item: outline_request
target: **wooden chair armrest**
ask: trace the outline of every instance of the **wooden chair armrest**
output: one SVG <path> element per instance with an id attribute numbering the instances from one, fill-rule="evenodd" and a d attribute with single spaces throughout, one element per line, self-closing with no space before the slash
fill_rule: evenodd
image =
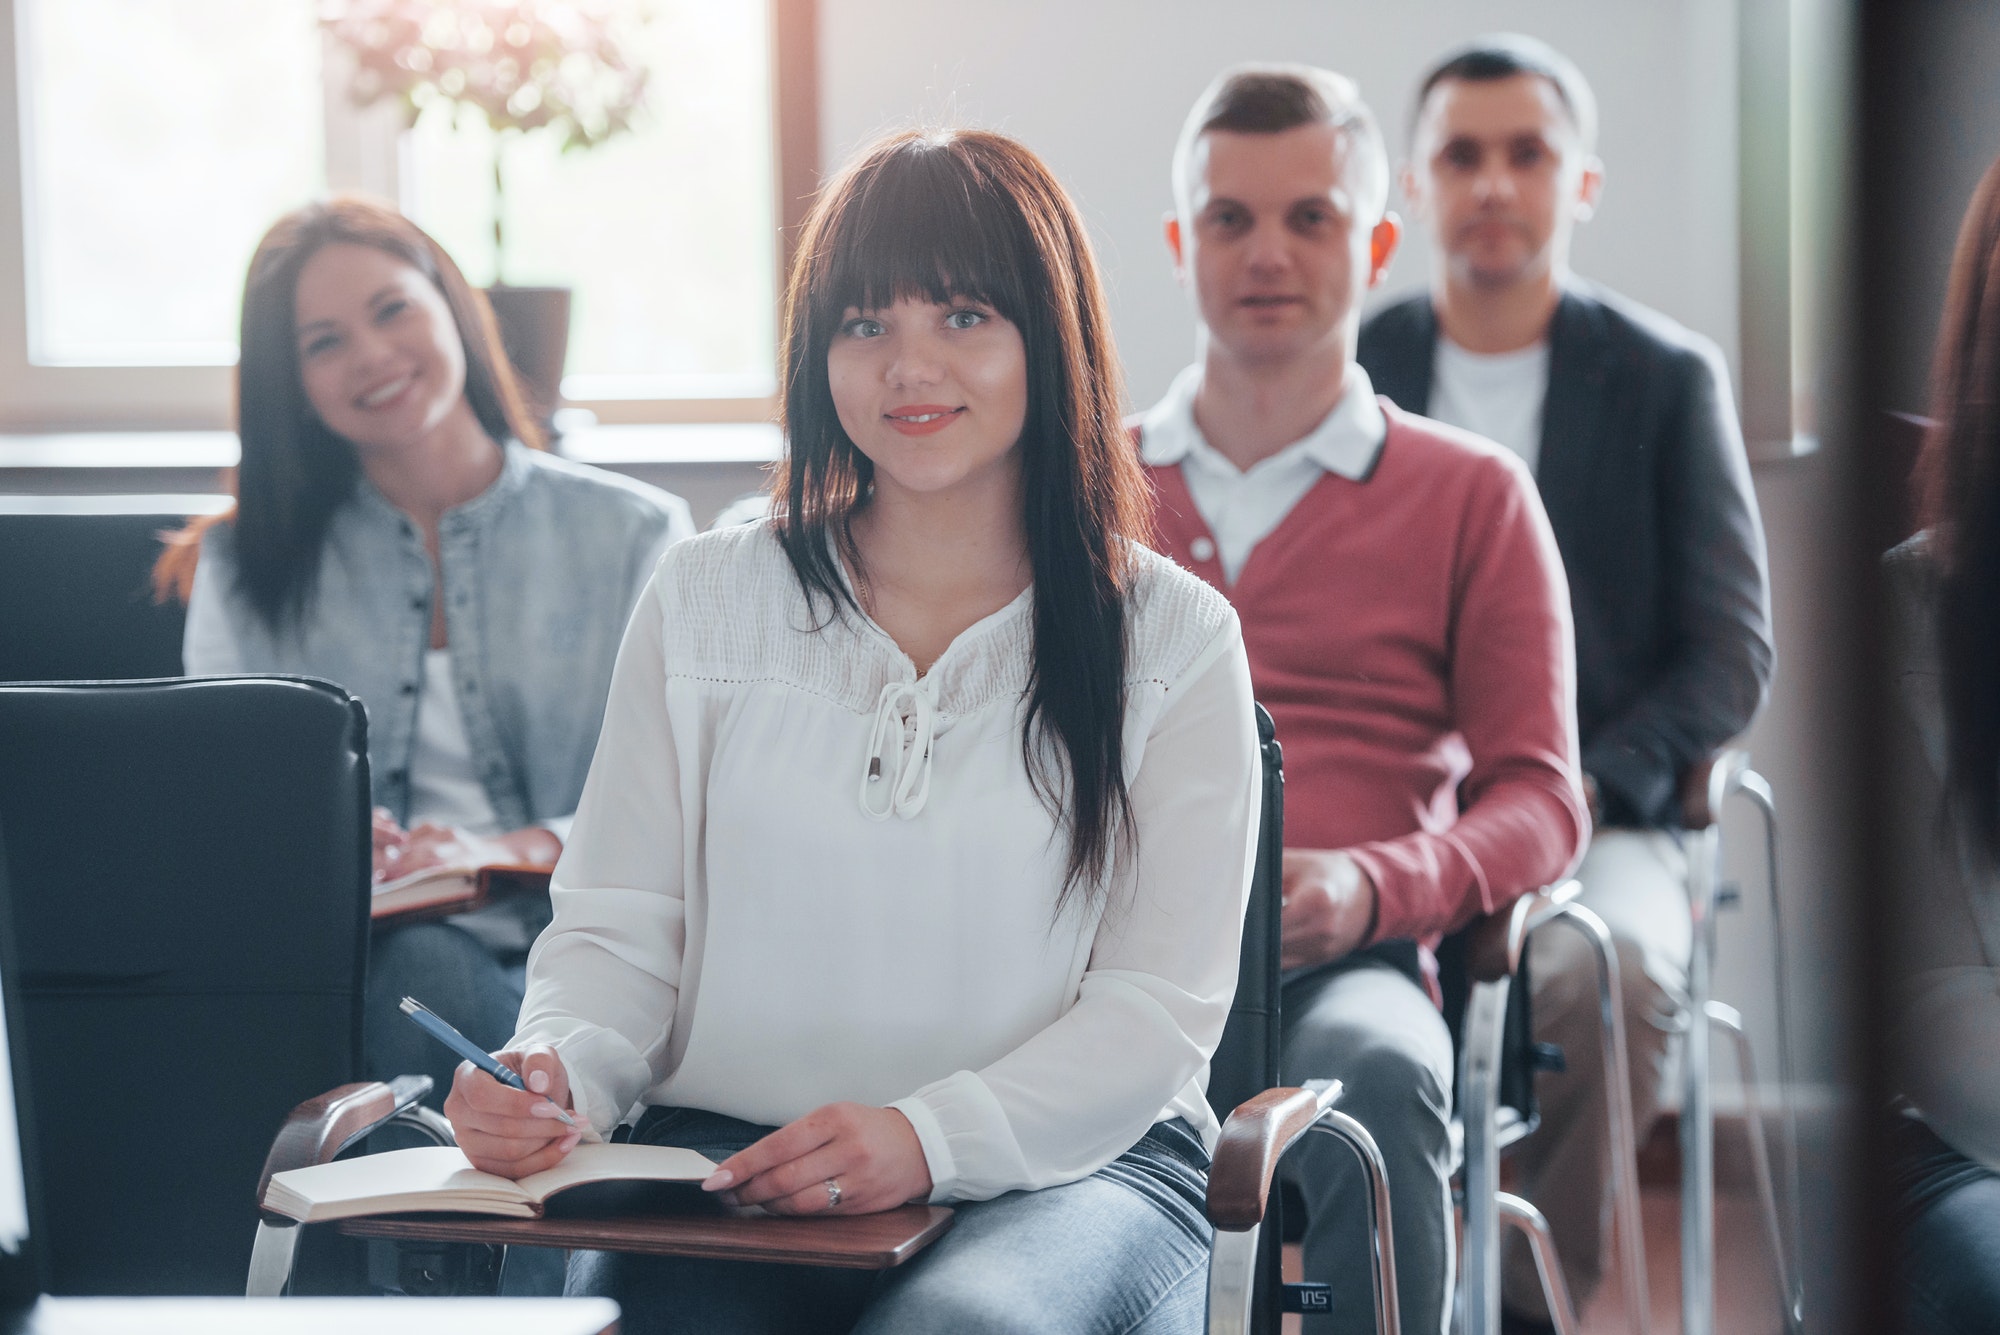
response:
<path id="1" fill-rule="evenodd" d="M 404 1075 L 388 1083 L 366 1082 L 347 1084 L 299 1104 L 290 1113 L 276 1135 L 260 1176 L 256 1198 L 260 1206 L 274 1173 L 329 1162 L 362 1137 L 379 1128 L 429 1093 L 433 1082 L 429 1076 Z M 288 1218 L 265 1214 L 270 1222 L 286 1224 L 296 1222 Z"/>
<path id="2" fill-rule="evenodd" d="M 1279 1087 L 1264 1091 L 1237 1107 L 1226 1120 L 1211 1163 L 1207 1195 L 1207 1214 L 1216 1228 L 1241 1232 L 1259 1224 L 1265 1215 L 1273 1175 L 1285 1150 L 1314 1123 L 1331 1098 L 1317 1089 Z"/>
<path id="3" fill-rule="evenodd" d="M 1748 752 L 1740 749 L 1725 749 L 1717 752 L 1691 767 L 1682 777 L 1680 796 L 1682 826 L 1689 830 L 1704 830 L 1717 823 L 1723 803 L 1749 762 Z"/>
<path id="4" fill-rule="evenodd" d="M 1516 900 L 1505 909 L 1477 920 L 1469 929 L 1466 956 L 1468 974 L 1473 983 L 1489 983 L 1513 976 L 1518 972 L 1529 934 L 1581 891 L 1579 883 L 1573 880 L 1533 891 Z"/>

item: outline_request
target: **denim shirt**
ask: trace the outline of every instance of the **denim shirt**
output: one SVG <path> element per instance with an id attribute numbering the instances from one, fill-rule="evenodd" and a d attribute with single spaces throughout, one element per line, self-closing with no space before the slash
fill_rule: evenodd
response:
<path id="1" fill-rule="evenodd" d="M 686 502 L 656 488 L 508 443 L 501 476 L 481 495 L 444 513 L 440 523 L 440 577 L 436 582 L 419 528 L 364 479 L 330 522 L 314 592 L 301 617 L 274 631 L 238 592 L 232 527 L 218 524 L 205 536 L 188 613 L 184 665 L 192 676 L 252 671 L 303 674 L 332 680 L 359 697 L 367 708 L 373 801 L 406 823 L 411 795 L 410 767 L 434 594 L 442 592 L 453 675 L 474 765 L 503 830 L 568 817 L 576 808 L 597 740 L 614 662 L 629 614 L 665 547 L 695 531 Z"/>

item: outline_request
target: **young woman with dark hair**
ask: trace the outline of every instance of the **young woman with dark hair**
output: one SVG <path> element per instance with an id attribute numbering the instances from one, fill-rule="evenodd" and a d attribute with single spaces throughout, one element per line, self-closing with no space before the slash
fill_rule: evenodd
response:
<path id="1" fill-rule="evenodd" d="M 239 462 L 235 510 L 174 535 L 154 574 L 163 595 L 189 600 L 184 663 L 193 675 L 265 670 L 328 677 L 359 696 L 369 710 L 377 880 L 447 861 L 553 863 L 583 786 L 624 621 L 666 543 L 693 531 L 685 504 L 664 492 L 548 457 L 523 409 L 486 303 L 434 240 L 386 205 L 344 196 L 304 207 L 275 223 L 256 250 L 245 285 L 238 378 Z M 494 1045 L 511 1033 L 522 993 L 521 966 L 536 923 L 497 909 L 477 918 L 381 929 L 372 941 L 365 1039 L 372 1074 L 432 1073 L 441 1101 L 455 1064 L 396 1012 L 407 991 Z"/>
<path id="2" fill-rule="evenodd" d="M 541 1099 L 463 1075 L 445 1108 L 476 1165 L 514 1176 L 536 1171 L 636 1115 L 636 1139 L 695 1147 L 721 1162 L 707 1188 L 782 1214 L 858 1213 L 925 1199 L 963 1203 L 955 1229 L 910 1264 L 881 1276 L 582 1253 L 571 1262 L 570 1291 L 614 1293 L 630 1330 L 1200 1330 L 1205 1297 L 1204 1171 L 1217 1128 L 1201 1090 L 1232 996 L 1255 819 L 1256 751 L 1246 662 L 1236 619 L 1221 597 L 1145 548 L 1145 486 L 1121 424 L 1117 367 L 1093 259 L 1074 207 L 1037 157 L 1002 135 L 901 134 L 878 143 L 826 187 L 802 236 L 787 297 L 783 400 L 789 448 L 772 519 L 700 536 L 670 551 L 636 613 L 614 677 L 606 729 L 553 890 L 557 917 L 533 954 L 520 1029 L 502 1057 L 585 1125 L 566 1134 Z"/>
<path id="3" fill-rule="evenodd" d="M 1983 177 L 1959 232 L 1936 351 L 1932 428 L 1917 470 L 1928 529 L 1890 553 L 1886 569 L 1898 628 L 1899 686 L 1912 723 L 1898 773 L 1912 800 L 1898 820 L 1900 883 L 1894 889 L 1898 927 L 1894 1044 L 1904 1102 L 1896 1123 L 1907 1331 L 1922 1335 L 1988 1330 L 2000 1308 L 2000 161 Z"/>

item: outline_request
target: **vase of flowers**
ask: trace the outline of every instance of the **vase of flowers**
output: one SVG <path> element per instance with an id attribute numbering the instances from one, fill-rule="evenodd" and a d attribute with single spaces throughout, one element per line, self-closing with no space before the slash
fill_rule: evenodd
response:
<path id="1" fill-rule="evenodd" d="M 505 151 L 511 140 L 525 134 L 559 135 L 563 151 L 585 151 L 629 130 L 644 101 L 648 71 L 631 56 L 627 31 L 636 18 L 631 0 L 326 0 L 319 17 L 323 29 L 356 57 L 349 97 L 362 107 L 390 98 L 401 105 L 407 126 L 432 107 L 444 107 L 452 117 L 482 116 L 494 131 L 492 222 L 495 252 L 495 283 L 488 291 L 508 354 L 521 376 L 534 413 L 546 427 L 558 403 L 569 329 L 570 291 L 567 287 L 519 287 L 506 284 Z"/>

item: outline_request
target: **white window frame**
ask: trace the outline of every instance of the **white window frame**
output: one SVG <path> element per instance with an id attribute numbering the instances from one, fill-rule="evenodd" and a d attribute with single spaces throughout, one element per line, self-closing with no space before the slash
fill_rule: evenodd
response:
<path id="1" fill-rule="evenodd" d="M 112 430 L 221 430 L 233 428 L 234 368 L 230 366 L 44 366 L 31 362 L 28 334 L 28 267 L 25 206 L 23 93 L 15 0 L 0 0 L 0 357 L 0 432 Z M 773 236 L 774 290 L 781 290 L 788 243 L 816 178 L 816 94 L 814 0 L 767 0 L 771 10 L 775 201 Z M 357 110 L 346 95 L 349 54 L 329 41 L 324 75 L 327 189 L 360 190 L 395 201 L 400 195 L 398 139 L 402 124 L 392 105 Z M 719 396 L 569 400 L 566 405 L 590 410 L 606 423 L 765 422 L 774 417 L 774 396 Z"/>

